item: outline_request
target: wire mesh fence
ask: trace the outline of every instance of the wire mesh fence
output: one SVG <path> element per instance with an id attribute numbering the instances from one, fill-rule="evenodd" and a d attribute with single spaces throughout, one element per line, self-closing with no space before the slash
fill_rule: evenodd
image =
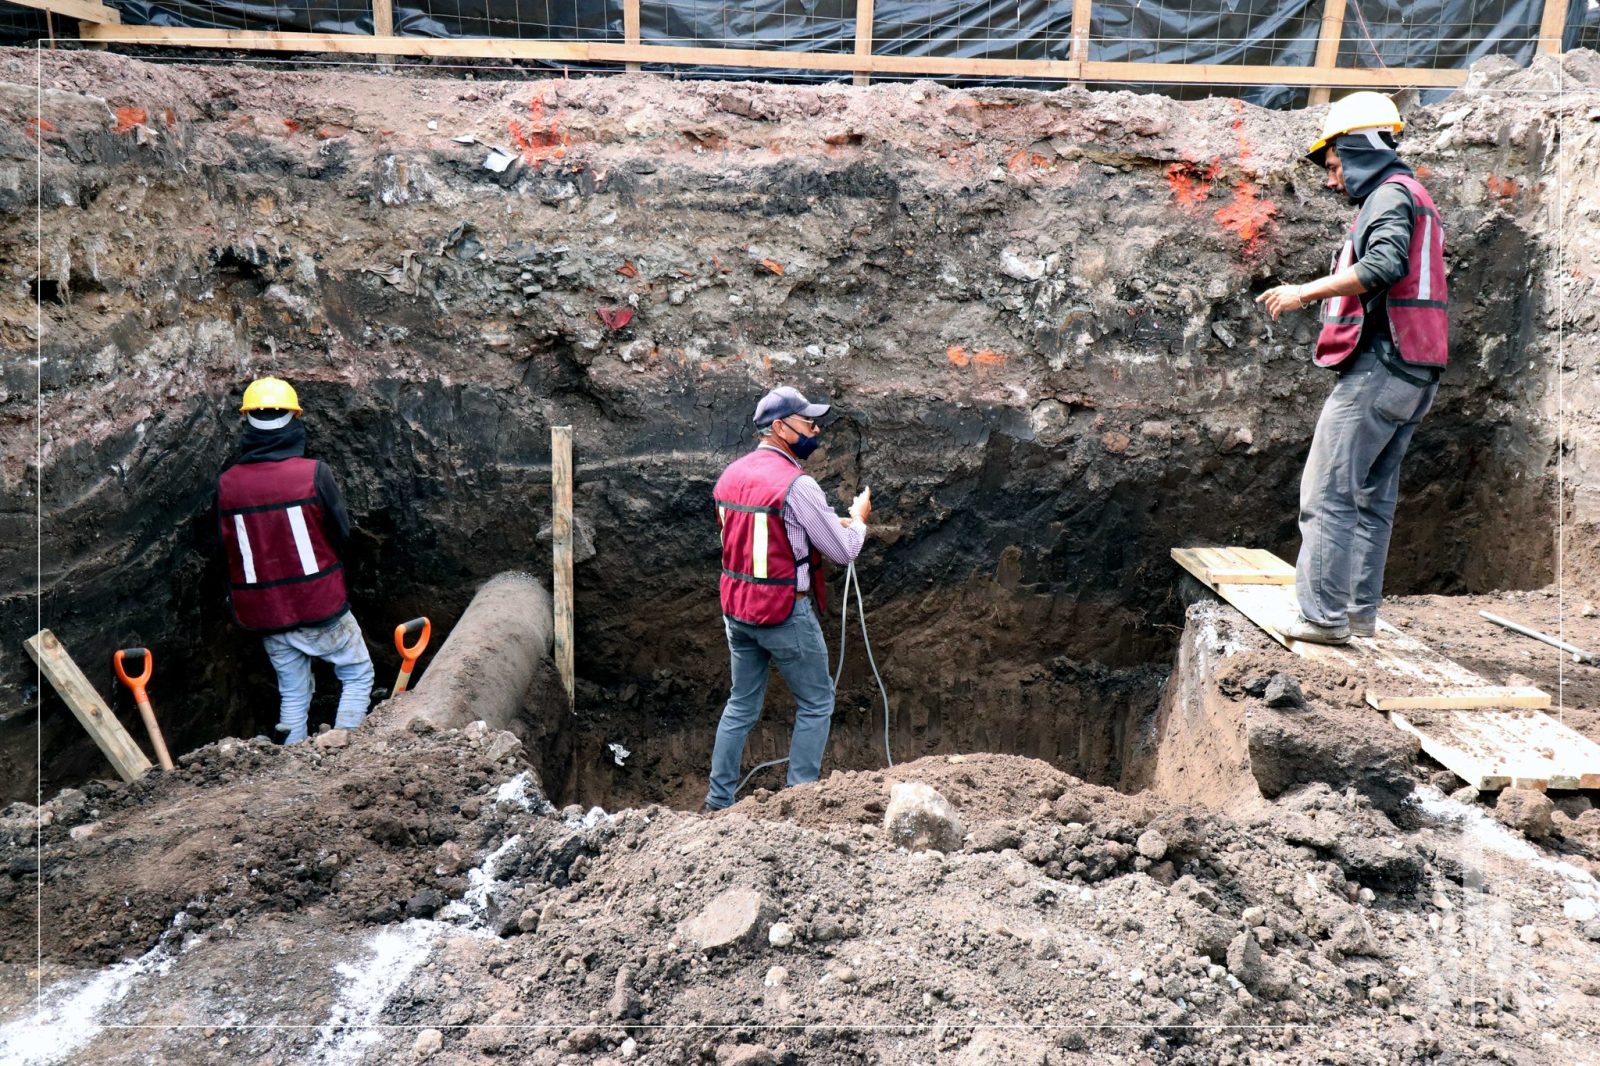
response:
<path id="1" fill-rule="evenodd" d="M 1593 50 L 1600 50 L 1600 0 L 1574 0 L 1569 8 L 1567 25 L 1564 35 L 1564 49 L 1585 48 Z"/>
<path id="2" fill-rule="evenodd" d="M 602 42 L 619 43 L 623 40 L 623 10 L 621 0 L 408 0 L 393 5 L 394 33 L 401 36 L 502 38 L 507 39 Z M 366 32 L 371 32 L 370 16 Z"/>
<path id="3" fill-rule="evenodd" d="M 1091 60 L 1205 64 L 1310 65 L 1314 60 L 1325 0 L 1249 0 L 1225 4 L 1203 0 L 1097 0 L 1092 9 L 1088 56 Z"/>
<path id="4" fill-rule="evenodd" d="M 841 54 L 854 52 L 856 29 L 856 6 L 853 0 L 753 0 L 741 3 L 727 3 L 722 0 L 640 0 L 640 32 L 643 43 L 680 47 L 773 49 L 783 51 Z"/>
<path id="5" fill-rule="evenodd" d="M 1405 0 L 1347 0 L 1338 64 L 1342 67 L 1421 69 L 1457 69 L 1488 55 L 1505 55 L 1525 65 L 1535 53 L 1546 0 L 1473 0 L 1469 3 Z"/>
<path id="6" fill-rule="evenodd" d="M 6 3 L 0 3 L 0 44 L 18 45 L 49 38 L 53 33 L 45 12 Z"/>

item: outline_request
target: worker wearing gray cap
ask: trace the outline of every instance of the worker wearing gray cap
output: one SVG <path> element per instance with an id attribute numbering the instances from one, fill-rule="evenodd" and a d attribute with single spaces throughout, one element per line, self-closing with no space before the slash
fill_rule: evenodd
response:
<path id="1" fill-rule="evenodd" d="M 802 464 L 820 445 L 820 421 L 830 405 L 811 403 L 792 386 L 772 389 L 757 405 L 754 416 L 760 443 L 723 472 L 714 489 L 722 545 L 721 602 L 731 662 L 731 692 L 718 726 L 705 808 L 716 811 L 733 804 L 747 736 L 760 717 L 771 664 L 776 663 L 797 704 L 788 763 L 787 785 L 818 780 L 835 698 L 818 613 L 822 588 L 817 566 L 825 558 L 842 565 L 854 560 L 863 547 L 871 508 L 869 489 L 856 496 L 847 518 L 834 513 L 816 479 L 804 473 Z"/>

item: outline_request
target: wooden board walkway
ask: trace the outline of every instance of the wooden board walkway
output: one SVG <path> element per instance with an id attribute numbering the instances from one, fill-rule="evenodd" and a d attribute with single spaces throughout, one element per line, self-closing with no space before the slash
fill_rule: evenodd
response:
<path id="1" fill-rule="evenodd" d="M 1534 686 L 1496 685 L 1380 619 L 1373 638 L 1353 637 L 1349 645 L 1334 647 L 1290 640 L 1281 633 L 1298 616 L 1291 566 L 1261 549 L 1204 547 L 1172 549 L 1173 560 L 1284 646 L 1302 657 L 1335 661 L 1368 678 L 1367 704 L 1387 713 L 1392 724 L 1419 737 L 1424 751 L 1479 789 L 1499 789 L 1511 784 L 1535 788 L 1600 788 L 1600 747 L 1540 711 L 1552 705 L 1549 694 Z"/>

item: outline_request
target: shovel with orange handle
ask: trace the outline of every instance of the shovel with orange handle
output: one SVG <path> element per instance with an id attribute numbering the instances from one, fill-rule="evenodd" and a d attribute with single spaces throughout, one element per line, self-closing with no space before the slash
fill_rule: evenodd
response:
<path id="1" fill-rule="evenodd" d="M 431 621 L 425 616 L 397 625 L 394 632 L 395 646 L 402 659 L 400 671 L 391 695 L 399 695 L 408 689 L 416 662 L 426 649 L 431 633 Z"/>
<path id="2" fill-rule="evenodd" d="M 119 679 L 131 690 L 156 754 L 160 766 L 165 770 L 173 770 L 174 766 L 146 691 L 146 685 L 153 674 L 153 656 L 147 648 L 120 649 L 114 653 L 114 669 Z M 142 663 L 142 672 L 137 676 L 129 676 L 128 667 L 139 669 Z"/>

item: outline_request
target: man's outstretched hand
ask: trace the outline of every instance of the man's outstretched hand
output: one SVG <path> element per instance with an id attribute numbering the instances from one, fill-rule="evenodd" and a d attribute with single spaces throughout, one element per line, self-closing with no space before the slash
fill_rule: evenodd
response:
<path id="1" fill-rule="evenodd" d="M 1256 299 L 1257 304 L 1265 303 L 1266 309 L 1273 320 L 1277 320 L 1281 314 L 1287 311 L 1300 310 L 1307 306 L 1300 296 L 1300 286 L 1292 285 L 1280 285 L 1268 290 Z"/>

